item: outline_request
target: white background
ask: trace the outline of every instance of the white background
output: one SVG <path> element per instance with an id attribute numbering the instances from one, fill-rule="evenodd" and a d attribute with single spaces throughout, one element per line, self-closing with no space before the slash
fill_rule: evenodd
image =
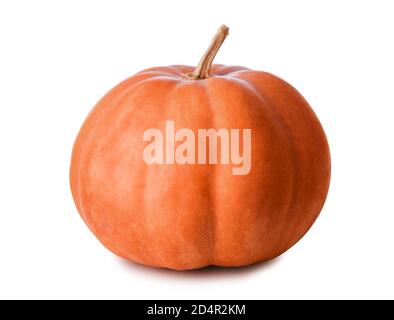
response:
<path id="1" fill-rule="evenodd" d="M 0 1 L 0 298 L 125 298 L 132 299 L 169 298 L 244 299 L 291 298 L 394 298 L 394 140 L 394 8 L 391 1 L 203 1 Z M 197 63 L 221 23 L 230 26 L 230 34 L 215 61 L 219 63 L 241 65 L 278 74 L 292 84 L 307 98 L 323 124 L 330 143 L 332 158 L 332 180 L 328 199 L 319 219 L 307 235 L 292 249 L 274 261 L 241 269 L 207 269 L 189 272 L 179 272 L 151 269 L 122 261 L 100 245 L 81 220 L 74 206 L 69 189 L 68 173 L 71 148 L 80 125 L 91 108 L 104 93 L 120 81 L 144 68 L 160 65 Z"/>

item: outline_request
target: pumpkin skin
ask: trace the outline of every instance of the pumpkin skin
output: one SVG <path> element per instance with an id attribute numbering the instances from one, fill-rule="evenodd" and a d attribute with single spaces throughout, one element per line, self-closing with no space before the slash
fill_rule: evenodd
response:
<path id="1" fill-rule="evenodd" d="M 119 84 L 102 98 L 87 117 L 79 133 L 73 148 L 70 176 L 72 194 L 78 210 L 84 221 L 104 246 L 121 257 L 145 265 L 180 270 L 195 269 L 209 265 L 226 266 L 243 266 L 271 259 L 283 253 L 297 242 L 306 233 L 320 213 L 328 191 L 330 176 L 330 158 L 327 140 L 319 121 L 307 102 L 291 85 L 271 74 L 236 66 L 212 65 L 209 78 L 201 80 L 188 80 L 181 75 L 193 72 L 193 67 L 177 65 L 144 70 Z M 148 165 L 142 159 L 143 150 L 148 143 L 142 140 L 144 131 L 149 128 L 158 128 L 165 132 L 165 120 L 174 120 L 175 128 L 189 128 L 196 132 L 200 128 L 250 128 L 252 132 L 252 149 L 251 172 L 246 175 L 232 175 L 231 165 L 194 164 Z"/>

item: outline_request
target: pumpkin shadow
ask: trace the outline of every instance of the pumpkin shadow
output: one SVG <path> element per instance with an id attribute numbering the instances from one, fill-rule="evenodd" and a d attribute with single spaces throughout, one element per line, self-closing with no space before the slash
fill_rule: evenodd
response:
<path id="1" fill-rule="evenodd" d="M 263 272 L 269 269 L 279 262 L 281 258 L 277 257 L 268 261 L 261 262 L 246 266 L 240 267 L 232 267 L 208 266 L 200 269 L 179 271 L 162 268 L 154 268 L 146 266 L 116 257 L 123 268 L 129 271 L 143 273 L 147 275 L 161 277 L 167 277 L 178 279 L 187 279 L 191 280 L 196 279 L 196 280 L 209 279 L 244 277 L 259 272 Z"/>

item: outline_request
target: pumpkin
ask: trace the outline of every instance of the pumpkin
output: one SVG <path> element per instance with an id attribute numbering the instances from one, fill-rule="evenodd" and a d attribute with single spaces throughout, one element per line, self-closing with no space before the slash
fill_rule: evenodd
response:
<path id="1" fill-rule="evenodd" d="M 201 268 L 209 265 L 224 266 L 244 266 L 274 258 L 293 246 L 306 233 L 320 213 L 328 191 L 330 176 L 330 156 L 326 136 L 316 115 L 301 94 L 289 84 L 275 75 L 238 66 L 212 65 L 212 61 L 228 33 L 228 27 L 222 26 L 196 68 L 180 65 L 152 68 L 140 72 L 117 85 L 100 100 L 88 116 L 79 132 L 73 148 L 70 173 L 72 195 L 79 213 L 90 229 L 105 247 L 121 257 L 148 266 L 182 270 Z M 211 143 L 216 138 L 216 156 Z M 199 135 L 210 131 L 213 135 Z"/>

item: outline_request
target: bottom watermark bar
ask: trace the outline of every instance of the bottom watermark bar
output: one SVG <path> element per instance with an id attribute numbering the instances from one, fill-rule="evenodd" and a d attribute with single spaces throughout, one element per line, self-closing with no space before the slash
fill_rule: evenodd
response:
<path id="1" fill-rule="evenodd" d="M 176 303 L 173 305 L 166 303 L 154 303 L 146 307 L 146 315 L 158 315 L 171 316 L 175 318 L 179 318 L 181 316 L 192 316 L 213 315 L 217 316 L 222 315 L 246 315 L 246 304 L 224 304 L 226 303 L 213 304 L 208 302 L 208 303 L 185 304 L 181 304 L 177 305 Z"/>

